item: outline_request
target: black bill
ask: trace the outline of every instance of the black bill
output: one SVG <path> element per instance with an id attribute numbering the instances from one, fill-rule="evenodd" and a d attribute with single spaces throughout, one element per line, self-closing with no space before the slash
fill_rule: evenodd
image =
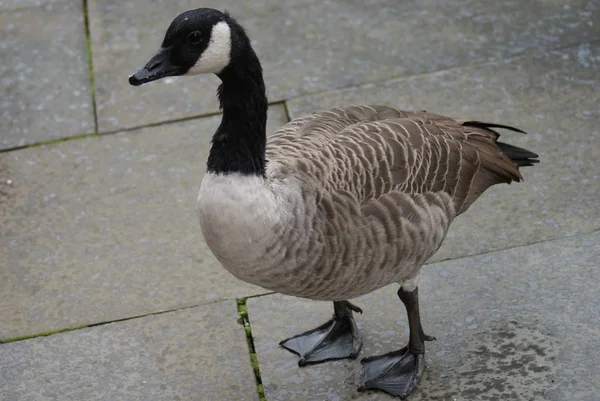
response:
<path id="1" fill-rule="evenodd" d="M 182 72 L 180 67 L 172 65 L 169 58 L 169 49 L 161 48 L 144 67 L 133 74 L 129 78 L 129 83 L 135 86 L 139 86 L 145 83 L 151 82 L 167 76 L 181 75 Z"/>

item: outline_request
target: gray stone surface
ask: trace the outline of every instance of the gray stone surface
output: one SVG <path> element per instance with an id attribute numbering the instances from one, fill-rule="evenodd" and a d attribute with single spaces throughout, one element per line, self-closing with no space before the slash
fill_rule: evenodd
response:
<path id="1" fill-rule="evenodd" d="M 203 400 L 210 401 L 257 400 L 258 396 L 243 327 L 236 322 L 238 316 L 234 300 L 179 311 L 43 337 L 0 345 L 0 398 L 4 401 L 32 401 L 59 400 L 64 401 L 101 400 L 146 401 Z"/>
<path id="2" fill-rule="evenodd" d="M 68 1 L 14 11 L 0 12 L 0 25 L 2 33 L 0 41 L 0 70 L 2 93 L 0 104 L 0 149 L 9 148 L 26 144 L 93 132 L 95 128 L 90 87 L 82 1 Z"/>
<path id="3" fill-rule="evenodd" d="M 106 321 L 267 291 L 240 282 L 223 269 L 205 245 L 195 213 L 196 194 L 203 175 L 211 136 L 218 126 L 221 116 L 207 118 L 124 133 L 91 138 L 0 154 L 0 244 L 2 251 L 0 268 L 0 339 Z M 284 124 L 285 114 L 282 105 L 269 109 L 269 129 Z"/>
<path id="4" fill-rule="evenodd" d="M 461 118 L 470 118 L 514 125 L 530 133 L 526 136 L 510 132 L 503 133 L 502 140 L 539 153 L 541 163 L 535 166 L 521 169 L 526 182 L 497 186 L 490 189 L 464 214 L 455 221 L 443 245 L 432 260 L 440 260 L 593 231 L 600 228 L 600 203 L 597 195 L 600 191 L 600 166 L 596 162 L 600 157 L 600 74 L 600 42 L 575 47 L 567 50 L 536 54 L 491 64 L 461 68 L 450 71 L 402 80 L 396 80 L 352 89 L 309 96 L 292 100 L 287 104 L 292 118 L 312 111 L 339 105 L 358 103 L 387 104 L 410 110 L 420 109 Z"/>
<path id="5" fill-rule="evenodd" d="M 424 268 L 420 288 L 424 330 L 437 337 L 437 341 L 427 344 L 425 375 L 409 401 L 503 400 L 597 401 L 600 394 L 597 379 L 600 375 L 600 310 L 596 277 L 600 258 L 600 232 L 433 264 Z M 361 370 L 359 361 L 337 361 L 298 369 L 296 356 L 277 346 L 279 340 L 315 327 L 329 318 L 333 309 L 329 303 L 305 301 L 277 294 L 248 299 L 248 310 L 266 396 L 269 401 L 288 400 L 392 400 L 389 396 L 374 392 L 356 393 Z M 403 346 L 408 338 L 408 327 L 403 306 L 396 296 L 396 286 L 391 286 L 355 300 L 365 313 L 356 318 L 364 340 L 363 357 L 388 352 Z"/>
<path id="6" fill-rule="evenodd" d="M 216 77 L 171 78 L 138 88 L 127 85 L 127 76 L 145 64 L 160 45 L 165 31 L 172 19 L 183 11 L 201 6 L 228 9 L 247 29 L 264 67 L 269 98 L 274 101 L 310 93 L 396 77 L 428 72 L 491 59 L 499 59 L 539 48 L 558 48 L 600 38 L 600 2 L 584 0 L 554 0 L 527 2 L 515 0 L 499 2 L 490 0 L 414 1 L 399 2 L 394 0 L 360 1 L 334 1 L 298 0 L 241 2 L 232 0 L 208 0 L 200 4 L 190 0 L 166 1 L 155 0 L 111 1 L 90 0 L 90 19 L 96 79 L 100 131 L 141 125 L 162 120 L 206 113 L 215 110 L 217 105 L 213 90 L 217 83 Z"/>
<path id="7" fill-rule="evenodd" d="M 0 0 L 0 12 L 20 10 L 27 8 L 36 7 L 51 3 L 64 2 L 69 2 L 77 4 L 81 3 L 77 0 Z"/>

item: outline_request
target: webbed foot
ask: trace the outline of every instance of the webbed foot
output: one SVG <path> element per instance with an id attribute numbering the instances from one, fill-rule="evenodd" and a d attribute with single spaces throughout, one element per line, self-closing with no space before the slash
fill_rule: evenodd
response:
<path id="1" fill-rule="evenodd" d="M 363 391 L 370 389 L 380 390 L 404 400 L 415 389 L 424 371 L 425 341 L 435 341 L 435 337 L 425 334 L 421 324 L 418 299 L 418 287 L 411 291 L 406 291 L 401 287 L 398 292 L 399 297 L 406 307 L 408 317 L 410 332 L 408 345 L 399 350 L 385 354 L 366 358 L 361 361 L 363 365 L 361 384 L 358 390 Z"/>
<path id="2" fill-rule="evenodd" d="M 424 353 L 419 353 L 411 351 L 407 346 L 402 349 L 381 355 L 365 358 L 361 362 L 363 365 L 361 385 L 358 390 L 362 391 L 370 389 L 376 389 L 404 399 L 414 390 L 424 370 Z"/>
<path id="3" fill-rule="evenodd" d="M 352 315 L 352 311 L 363 313 L 361 309 L 347 301 L 336 301 L 334 304 L 335 313 L 332 319 L 317 328 L 285 340 L 280 342 L 280 345 L 290 351 L 300 356 L 298 363 L 299 367 L 309 364 L 314 364 L 337 359 L 350 358 L 354 359 L 358 356 L 362 347 L 362 342 L 356 324 Z"/>

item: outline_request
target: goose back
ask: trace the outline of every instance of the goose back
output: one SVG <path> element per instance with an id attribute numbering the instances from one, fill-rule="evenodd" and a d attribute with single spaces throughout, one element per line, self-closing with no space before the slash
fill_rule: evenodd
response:
<path id="1" fill-rule="evenodd" d="M 499 134 L 482 123 L 471 125 L 472 121 L 463 121 L 423 111 L 410 112 L 379 105 L 360 105 L 322 111 L 290 121 L 270 136 L 267 145 L 267 160 L 288 165 L 290 172 L 300 175 L 309 175 L 323 188 L 328 191 L 345 190 L 352 194 L 362 205 L 391 192 L 400 192 L 405 194 L 446 193 L 452 198 L 454 207 L 458 214 L 463 213 L 489 187 L 496 184 L 523 180 L 518 167 L 496 144 Z"/>

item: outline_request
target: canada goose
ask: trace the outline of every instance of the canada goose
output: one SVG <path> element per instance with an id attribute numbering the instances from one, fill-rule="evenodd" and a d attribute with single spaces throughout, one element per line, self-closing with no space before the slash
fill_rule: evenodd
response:
<path id="1" fill-rule="evenodd" d="M 424 342 L 435 339 L 424 333 L 419 316 L 418 281 L 421 266 L 438 250 L 454 217 L 464 212 L 491 185 L 523 180 L 518 168 L 538 162 L 536 153 L 496 141 L 500 137 L 493 127 L 523 132 L 510 126 L 455 119 L 426 112 L 410 112 L 379 105 L 352 106 L 322 111 L 292 120 L 266 139 L 267 100 L 261 65 L 243 28 L 229 14 L 206 8 L 185 12 L 174 19 L 167 31 L 162 46 L 146 65 L 128 78 L 136 86 L 168 76 L 215 73 L 222 81 L 217 93 L 224 116 L 214 136 L 196 206 L 204 238 L 219 262 L 238 279 L 281 293 L 316 300 L 334 301 L 334 317 L 318 328 L 283 341 L 281 345 L 300 356 L 299 365 L 357 356 L 362 344 L 352 313 L 362 311 L 347 301 L 392 283 L 399 283 L 398 296 L 406 308 L 410 330 L 408 345 L 399 350 L 363 360 L 362 384 L 359 390 L 379 389 L 404 399 L 415 387 L 424 369 Z"/>

